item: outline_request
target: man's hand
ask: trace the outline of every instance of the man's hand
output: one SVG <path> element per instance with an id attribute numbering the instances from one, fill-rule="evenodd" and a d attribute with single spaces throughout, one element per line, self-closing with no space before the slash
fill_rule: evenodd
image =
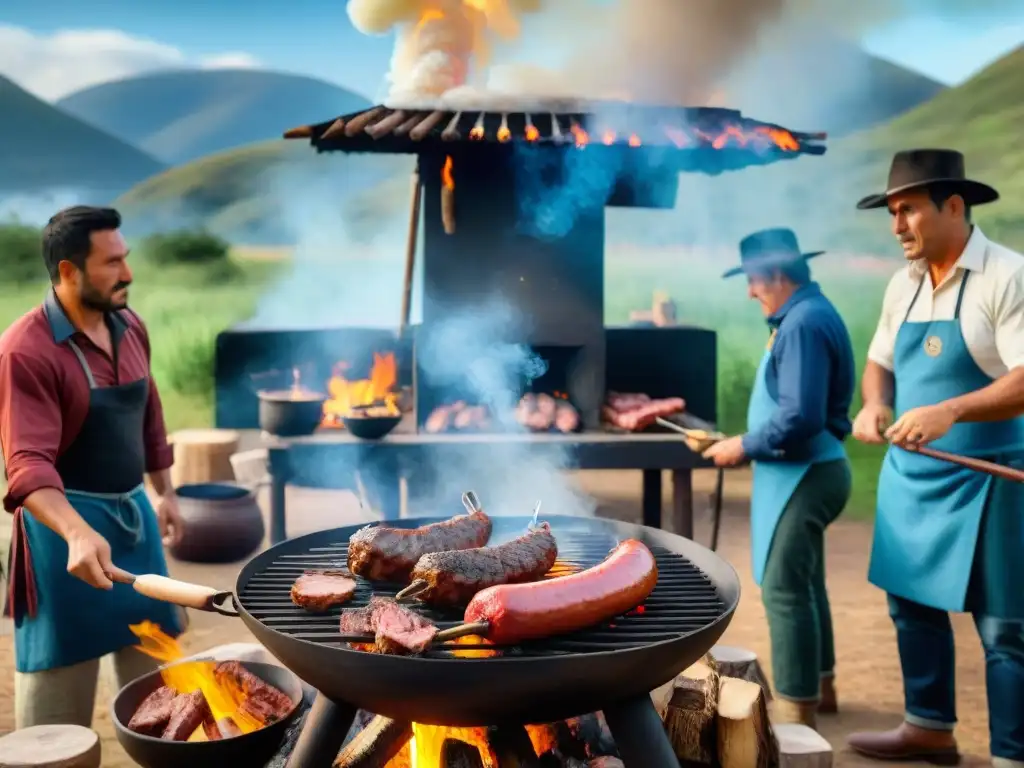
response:
<path id="1" fill-rule="evenodd" d="M 703 453 L 703 458 L 713 460 L 717 467 L 734 467 L 744 462 L 746 458 L 741 436 L 733 436 L 720 441 L 714 444 Z"/>
<path id="2" fill-rule="evenodd" d="M 69 573 L 94 587 L 108 590 L 112 588 L 113 583 L 107 574 L 118 571 L 111 561 L 111 549 L 109 543 L 91 527 L 81 526 L 67 536 L 67 542 L 69 551 L 67 569 Z"/>
<path id="3" fill-rule="evenodd" d="M 163 539 L 163 543 L 169 547 L 180 543 L 183 535 L 183 524 L 176 494 L 171 490 L 160 497 L 156 509 L 160 533 Z"/>
<path id="4" fill-rule="evenodd" d="M 858 441 L 869 444 L 882 444 L 886 442 L 884 431 L 892 424 L 893 414 L 892 409 L 881 403 L 869 403 L 864 405 L 855 418 L 852 430 L 853 437 Z"/>
<path id="5" fill-rule="evenodd" d="M 915 447 L 932 442 L 946 435 L 956 422 L 956 416 L 952 408 L 941 403 L 936 405 L 914 408 L 903 414 L 885 433 L 885 437 L 894 444 L 903 447 Z"/>

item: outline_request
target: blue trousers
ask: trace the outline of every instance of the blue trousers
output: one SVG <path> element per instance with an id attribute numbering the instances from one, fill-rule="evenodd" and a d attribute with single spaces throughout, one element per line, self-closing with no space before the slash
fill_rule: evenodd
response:
<path id="1" fill-rule="evenodd" d="M 906 722 L 933 730 L 952 730 L 957 720 L 955 700 L 955 647 L 951 623 L 947 612 L 889 595 L 889 609 L 896 628 L 905 692 Z M 973 616 L 985 653 L 986 679 L 990 725 L 991 752 L 993 757 L 1017 762 L 1024 761 L 1024 621 L 994 618 L 975 612 Z"/>

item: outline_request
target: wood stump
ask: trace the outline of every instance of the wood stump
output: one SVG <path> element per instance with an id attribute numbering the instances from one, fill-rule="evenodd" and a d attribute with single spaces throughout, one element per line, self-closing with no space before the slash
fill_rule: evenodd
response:
<path id="1" fill-rule="evenodd" d="M 685 764 L 715 765 L 717 756 L 716 721 L 720 681 L 718 672 L 712 659 L 707 655 L 703 660 L 694 664 L 676 678 L 660 712 L 668 736 L 678 759 Z"/>
<path id="2" fill-rule="evenodd" d="M 0 767 L 5 768 L 101 768 L 101 746 L 99 736 L 91 729 L 75 725 L 44 725 L 21 729 L 0 738 Z"/>
<path id="3" fill-rule="evenodd" d="M 766 700 L 770 701 L 772 697 L 771 688 L 758 661 L 756 654 L 751 651 L 738 647 L 718 645 L 711 648 L 710 654 L 715 660 L 721 678 L 732 677 L 755 683 L 763 689 Z"/>
<path id="4" fill-rule="evenodd" d="M 833 751 L 830 743 L 814 729 L 802 724 L 779 724 L 774 726 L 773 730 L 779 746 L 779 768 L 833 768 Z"/>
<path id="5" fill-rule="evenodd" d="M 404 747 L 412 737 L 412 728 L 411 723 L 399 721 L 377 715 L 340 751 L 333 764 L 333 768 L 384 768 Z"/>
<path id="6" fill-rule="evenodd" d="M 238 452 L 240 437 L 237 432 L 229 430 L 207 429 L 181 430 L 171 435 L 169 439 L 173 446 L 174 456 L 174 464 L 171 470 L 172 483 L 176 487 L 188 484 L 230 482 L 234 480 L 234 470 L 231 463 L 231 456 Z"/>
<path id="7" fill-rule="evenodd" d="M 723 768 L 773 768 L 778 765 L 778 746 L 769 721 L 765 696 L 762 687 L 756 683 L 737 678 L 721 677 L 717 714 L 717 750 L 719 765 Z"/>

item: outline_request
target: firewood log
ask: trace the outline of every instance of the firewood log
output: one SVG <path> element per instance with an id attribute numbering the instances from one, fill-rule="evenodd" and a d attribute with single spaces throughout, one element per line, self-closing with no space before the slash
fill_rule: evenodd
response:
<path id="1" fill-rule="evenodd" d="M 383 768 L 397 755 L 412 736 L 412 728 L 411 723 L 394 720 L 378 715 L 349 742 L 341 750 L 334 761 L 333 768 Z"/>
<path id="2" fill-rule="evenodd" d="M 779 746 L 779 768 L 833 768 L 833 751 L 830 743 L 814 729 L 802 724 L 779 724 L 774 726 L 773 730 Z"/>
<path id="3" fill-rule="evenodd" d="M 773 768 L 778 765 L 778 746 L 770 726 L 763 688 L 756 683 L 729 677 L 721 677 L 717 713 L 717 742 L 718 762 L 722 768 Z"/>
<path id="4" fill-rule="evenodd" d="M 624 764 L 620 758 L 606 756 L 595 758 L 587 763 L 587 768 L 625 768 Z"/>
<path id="5" fill-rule="evenodd" d="M 521 726 L 500 726 L 488 728 L 488 741 L 498 760 L 498 764 L 503 768 L 539 768 L 540 764 L 529 735 L 525 728 Z"/>
<path id="6" fill-rule="evenodd" d="M 0 738 L 0 765 L 23 766 L 27 768 L 101 768 L 101 743 L 97 734 L 90 729 L 75 725 L 39 725 L 18 730 Z"/>
<path id="7" fill-rule="evenodd" d="M 705 659 L 694 664 L 676 678 L 661 714 L 666 730 L 676 755 L 680 761 L 704 765 L 714 765 L 717 756 L 716 725 L 720 679 L 713 660 L 706 656 Z"/>
<path id="8" fill-rule="evenodd" d="M 755 683 L 761 686 L 768 701 L 772 699 L 771 687 L 760 665 L 756 654 L 746 649 L 730 646 L 716 645 L 710 650 L 710 655 L 715 659 L 719 673 L 723 677 L 733 677 Z"/>

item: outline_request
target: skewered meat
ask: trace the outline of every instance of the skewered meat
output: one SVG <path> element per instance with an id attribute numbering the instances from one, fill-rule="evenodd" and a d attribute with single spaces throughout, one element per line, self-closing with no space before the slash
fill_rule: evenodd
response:
<path id="1" fill-rule="evenodd" d="M 163 740 L 186 741 L 196 729 L 200 727 L 205 720 L 212 717 L 207 701 L 202 691 L 198 689 L 190 693 L 178 695 L 173 701 L 171 709 L 171 717 L 161 737 Z"/>
<path id="2" fill-rule="evenodd" d="M 683 411 L 685 407 L 685 400 L 678 398 L 652 399 L 645 395 L 609 395 L 608 402 L 601 411 L 605 421 L 615 426 L 628 431 L 639 431 L 653 424 L 658 417 L 666 417 Z"/>
<path id="3" fill-rule="evenodd" d="M 127 726 L 129 730 L 142 734 L 152 736 L 159 736 L 165 729 L 171 717 L 173 701 L 178 695 L 176 691 L 167 686 L 161 686 L 146 697 L 133 714 Z"/>
<path id="4" fill-rule="evenodd" d="M 489 416 L 487 407 L 478 405 L 476 406 L 469 406 L 459 410 L 455 414 L 451 426 L 454 430 L 461 431 L 473 429 L 483 429 L 487 427 L 489 423 Z"/>
<path id="5" fill-rule="evenodd" d="M 403 654 L 423 652 L 439 630 L 432 623 L 391 599 L 374 597 L 367 607 L 343 610 L 340 625 L 341 635 L 371 635 L 375 638 L 373 646 L 369 650 L 378 653 Z"/>
<path id="6" fill-rule="evenodd" d="M 557 430 L 566 434 L 574 432 L 579 428 L 580 421 L 578 412 L 572 405 L 566 402 L 559 402 L 557 406 L 554 424 Z"/>
<path id="7" fill-rule="evenodd" d="M 424 423 L 424 428 L 427 433 L 436 434 L 448 431 L 454 416 L 459 409 L 457 404 L 451 405 L 441 406 L 433 410 Z"/>
<path id="8" fill-rule="evenodd" d="M 501 584 L 526 582 L 538 580 L 553 566 L 557 557 L 557 543 L 545 522 L 536 529 L 514 540 L 497 546 L 457 551 L 448 551 L 424 555 L 417 563 L 411 574 L 412 580 L 424 580 L 428 585 L 426 591 L 416 594 L 419 599 L 429 604 L 451 606 L 465 605 L 475 594 L 485 588 Z"/>
<path id="9" fill-rule="evenodd" d="M 627 540 L 620 543 L 601 564 L 577 573 L 528 584 L 509 584 L 492 587 L 477 593 L 466 608 L 464 619 L 467 623 L 488 622 L 487 638 L 497 644 L 511 644 L 581 630 L 627 612 L 642 603 L 654 589 L 658 576 L 657 564 L 651 551 L 639 540 Z"/>
<path id="10" fill-rule="evenodd" d="M 357 583 L 348 572 L 337 570 L 326 570 L 324 571 L 307 571 L 298 578 L 293 585 L 290 593 L 292 602 L 309 611 L 319 613 L 326 612 L 332 607 L 348 602 L 355 593 Z"/>
<path id="11" fill-rule="evenodd" d="M 366 526 L 350 536 L 348 552 L 348 567 L 352 573 L 374 581 L 405 582 L 416 563 L 423 555 L 434 552 L 469 549 L 484 546 L 491 535 L 492 523 L 489 517 L 480 510 L 471 514 L 458 516 L 446 521 L 412 529 L 393 528 L 377 525 Z"/>
<path id="12" fill-rule="evenodd" d="M 229 678 L 246 693 L 240 708 L 265 724 L 271 724 L 287 717 L 296 704 L 288 695 L 249 671 L 238 660 L 219 663 L 214 670 L 214 677 L 223 685 L 225 680 Z"/>

